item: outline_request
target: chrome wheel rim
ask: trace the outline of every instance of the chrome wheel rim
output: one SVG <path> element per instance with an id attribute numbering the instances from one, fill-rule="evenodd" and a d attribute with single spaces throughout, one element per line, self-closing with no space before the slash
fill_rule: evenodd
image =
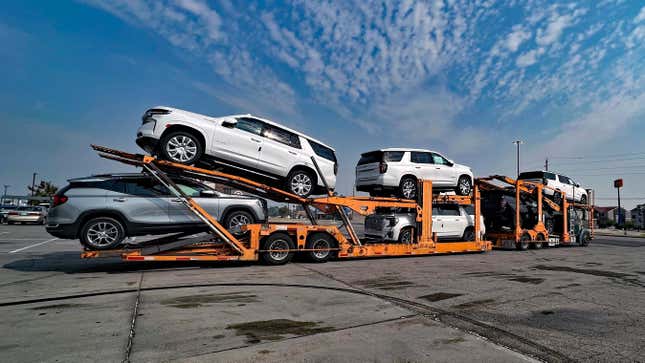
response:
<path id="1" fill-rule="evenodd" d="M 88 242 L 95 246 L 105 246 L 110 245 L 116 242 L 119 235 L 119 230 L 116 225 L 109 222 L 100 222 L 93 225 L 88 229 L 87 236 Z"/>
<path id="2" fill-rule="evenodd" d="M 291 187 L 292 191 L 301 196 L 306 195 L 311 191 L 312 187 L 312 181 L 310 177 L 305 173 L 299 173 L 295 174 L 291 180 Z"/>
<path id="3" fill-rule="evenodd" d="M 235 214 L 229 221 L 228 229 L 231 233 L 236 234 L 238 235 L 242 233 L 241 227 L 244 225 L 250 224 L 250 220 L 246 215 L 242 214 Z"/>
<path id="4" fill-rule="evenodd" d="M 166 145 L 166 150 L 169 157 L 175 161 L 182 162 L 186 162 L 193 159 L 197 153 L 197 146 L 194 140 L 187 136 L 182 135 L 178 135 L 171 138 Z"/>
<path id="5" fill-rule="evenodd" d="M 415 197 L 416 195 L 416 184 L 413 180 L 409 179 L 408 179 L 406 180 L 405 180 L 402 186 L 402 193 L 405 198 L 410 199 Z"/>
<path id="6" fill-rule="evenodd" d="M 278 239 L 271 242 L 272 243 L 268 246 L 268 250 L 270 250 L 269 254 L 273 260 L 280 261 L 286 259 L 288 255 L 289 245 L 287 241 L 282 239 Z"/>
<path id="7" fill-rule="evenodd" d="M 329 254 L 330 252 L 329 250 L 330 246 L 327 240 L 323 239 L 320 239 L 315 241 L 312 245 L 313 250 L 314 249 L 326 249 L 328 250 L 320 251 L 313 251 L 312 253 L 314 257 L 318 259 L 322 259 L 326 258 Z"/>
<path id="8" fill-rule="evenodd" d="M 470 188 L 471 190 L 470 184 L 467 179 L 462 179 L 459 184 L 459 188 L 460 192 L 462 195 L 466 195 L 470 193 Z"/>

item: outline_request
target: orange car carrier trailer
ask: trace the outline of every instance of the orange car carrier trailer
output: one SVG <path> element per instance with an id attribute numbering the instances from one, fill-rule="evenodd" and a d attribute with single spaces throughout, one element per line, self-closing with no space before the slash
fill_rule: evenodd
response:
<path id="1" fill-rule="evenodd" d="M 304 253 L 313 261 L 324 262 L 333 257 L 342 258 L 422 255 L 489 251 L 492 247 L 491 242 L 481 239 L 479 188 L 475 186 L 472 196 L 433 195 L 431 181 L 420 181 L 420 192 L 417 201 L 393 198 L 355 197 L 336 196 L 328 190 L 328 197 L 304 198 L 275 187 L 233 174 L 170 162 L 139 154 L 133 154 L 99 146 L 91 145 L 101 157 L 140 167 L 149 175 L 165 186 L 193 213 L 208 226 L 210 235 L 191 235 L 181 233 L 164 237 L 115 250 L 87 250 L 82 253 L 82 258 L 119 257 L 127 261 L 259 261 L 275 265 L 288 263 L 296 253 Z M 275 223 L 253 224 L 242 227 L 245 232 L 241 238 L 233 236 L 193 199 L 184 193 L 168 175 L 179 175 L 224 184 L 275 201 L 301 204 L 310 219 L 311 224 L 293 223 Z M 361 215 L 373 214 L 377 208 L 398 208 L 416 211 L 416 226 L 412 243 L 366 242 L 358 238 L 345 211 L 346 207 Z M 432 230 L 432 205 L 451 204 L 474 205 L 475 213 L 474 223 L 475 237 L 473 241 L 439 242 Z M 336 225 L 318 225 L 309 207 L 317 208 L 326 213 L 338 213 L 342 220 L 347 236 Z M 313 165 L 318 169 L 316 161 L 312 158 Z"/>
<path id="2" fill-rule="evenodd" d="M 529 248 L 539 248 L 558 245 L 572 245 L 587 246 L 593 237 L 593 203 L 590 199 L 588 204 L 570 202 L 564 197 L 562 192 L 539 183 L 521 180 L 515 180 L 506 176 L 495 175 L 483 178 L 478 178 L 475 183 L 479 188 L 481 194 L 485 200 L 493 193 L 503 193 L 514 196 L 515 204 L 513 214 L 514 221 L 512 230 L 502 231 L 488 227 L 486 237 L 491 240 L 494 248 L 503 248 L 514 247 L 519 250 L 525 250 Z M 537 213 L 535 221 L 526 221 L 522 219 L 521 204 L 527 201 L 536 203 Z M 555 228 L 548 228 L 545 224 L 545 208 L 557 217 Z M 488 225 L 495 217 L 484 212 L 484 217 Z M 543 191 L 548 188 L 553 191 L 551 198 L 547 197 Z M 501 210 L 503 206 L 497 206 L 497 211 Z"/>

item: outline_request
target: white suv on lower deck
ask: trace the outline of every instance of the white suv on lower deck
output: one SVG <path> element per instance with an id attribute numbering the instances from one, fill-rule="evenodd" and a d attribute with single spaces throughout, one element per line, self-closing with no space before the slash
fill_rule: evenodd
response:
<path id="1" fill-rule="evenodd" d="M 417 181 L 421 179 L 433 181 L 433 190 L 440 191 L 453 190 L 459 195 L 468 195 L 472 192 L 473 180 L 473 173 L 469 167 L 455 163 L 437 152 L 429 150 L 421 149 L 389 148 L 363 153 L 356 167 L 356 190 L 368 192 L 372 195 L 385 195 L 393 193 L 403 198 L 412 199 L 416 198 L 418 185 Z"/>
<path id="2" fill-rule="evenodd" d="M 142 118 L 142 124 L 138 130 L 136 143 L 148 152 L 165 160 L 191 165 L 199 162 L 213 164 L 218 168 L 233 169 L 258 176 L 266 177 L 270 183 L 284 184 L 287 190 L 302 197 L 325 192 L 322 177 L 317 172 L 311 158 L 315 159 L 330 189 L 335 189 L 338 166 L 334 149 L 315 139 L 266 119 L 248 115 L 234 115 L 215 118 L 174 108 L 159 106 L 146 111 Z"/>

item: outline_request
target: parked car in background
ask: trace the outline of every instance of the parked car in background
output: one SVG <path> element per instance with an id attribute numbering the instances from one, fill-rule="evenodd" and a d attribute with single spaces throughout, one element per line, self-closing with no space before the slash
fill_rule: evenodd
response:
<path id="1" fill-rule="evenodd" d="M 456 240 L 471 241 L 475 239 L 474 222 L 474 208 L 471 206 L 466 206 L 446 204 L 442 205 L 433 206 L 432 217 L 432 232 L 436 234 L 439 240 Z M 412 212 L 400 212 L 394 210 L 390 211 L 376 213 L 366 217 L 364 223 L 366 237 L 376 239 L 380 241 L 397 241 L 400 243 L 411 243 L 415 240 L 416 213 Z M 480 238 L 484 238 L 485 228 L 483 216 L 480 216 Z"/>
<path id="2" fill-rule="evenodd" d="M 94 176 L 69 180 L 70 184 L 59 190 L 55 196 L 53 205 L 49 212 L 47 231 L 55 237 L 69 239 L 79 238 L 82 244 L 88 249 L 101 250 L 114 248 L 123 242 L 126 237 L 163 234 L 175 232 L 201 232 L 207 230 L 207 226 L 164 186 L 149 176 L 136 174 L 111 174 Z M 173 181 L 187 194 L 235 235 L 241 235 L 241 225 L 263 222 L 267 220 L 267 206 L 265 200 L 253 197 L 232 195 L 220 193 L 195 180 L 183 177 L 172 177 Z"/>
<path id="3" fill-rule="evenodd" d="M 12 210 L 14 210 L 18 207 L 17 206 L 11 205 L 2 205 L 4 206 L 0 206 L 0 223 L 6 223 L 8 213 Z"/>
<path id="4" fill-rule="evenodd" d="M 521 180 L 544 184 L 550 188 L 544 188 L 544 194 L 552 197 L 558 204 L 559 202 L 560 194 L 554 191 L 560 191 L 566 196 L 567 200 L 573 200 L 585 204 L 588 202 L 588 194 L 585 188 L 567 176 L 546 171 L 531 171 L 520 173 L 518 179 Z"/>
<path id="5" fill-rule="evenodd" d="M 22 224 L 26 223 L 35 224 L 46 224 L 47 220 L 47 208 L 40 206 L 21 206 L 7 212 L 7 224 Z"/>
<path id="6" fill-rule="evenodd" d="M 317 140 L 269 120 L 249 115 L 234 115 L 215 118 L 174 108 L 159 106 L 146 111 L 142 118 L 143 122 L 137 133 L 137 144 L 151 154 L 166 160 L 189 165 L 199 162 L 213 163 L 217 167 L 232 168 L 264 177 L 271 181 L 285 186 L 289 191 L 300 196 L 306 197 L 312 194 L 325 193 L 323 181 L 312 162 L 311 157 L 315 159 L 330 189 L 335 188 L 338 165 L 334 149 Z"/>
<path id="7" fill-rule="evenodd" d="M 394 194 L 407 199 L 415 199 L 418 194 L 418 185 L 417 181 L 421 179 L 432 180 L 433 184 L 433 191 L 454 191 L 459 195 L 468 195 L 472 192 L 473 180 L 473 174 L 471 168 L 456 163 L 437 152 L 423 149 L 389 148 L 363 153 L 356 167 L 356 187 L 357 191 L 369 192 L 371 196 Z"/>

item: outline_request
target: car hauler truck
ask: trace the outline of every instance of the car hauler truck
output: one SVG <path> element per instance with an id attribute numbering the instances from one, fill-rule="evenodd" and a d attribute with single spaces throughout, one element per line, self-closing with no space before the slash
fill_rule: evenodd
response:
<path id="1" fill-rule="evenodd" d="M 333 257 L 340 258 L 400 256 L 490 251 L 491 242 L 480 239 L 480 190 L 475 186 L 472 196 L 433 195 L 431 181 L 420 181 L 418 200 L 386 198 L 336 196 L 329 192 L 327 197 L 303 198 L 295 194 L 236 175 L 157 159 L 149 156 L 124 152 L 100 146 L 92 145 L 101 157 L 140 167 L 146 173 L 162 184 L 192 212 L 209 227 L 209 234 L 196 236 L 183 233 L 163 237 L 115 250 L 87 250 L 82 253 L 83 258 L 113 257 L 117 256 L 127 261 L 259 261 L 275 265 L 288 263 L 296 253 L 304 253 L 313 261 L 324 262 Z M 277 202 L 297 203 L 302 205 L 310 220 L 310 224 L 294 223 L 271 223 L 246 225 L 243 229 L 246 233 L 241 237 L 234 237 L 194 200 L 186 194 L 169 178 L 167 174 L 179 175 L 228 185 Z M 397 243 L 361 240 L 357 235 L 346 214 L 345 207 L 361 215 L 373 214 L 377 208 L 398 208 L 416 211 L 417 218 L 412 243 Z M 432 205 L 451 204 L 473 205 L 475 210 L 474 227 L 474 241 L 439 242 L 432 230 Z M 315 207 L 326 213 L 338 213 L 342 219 L 346 234 L 336 225 L 318 225 L 309 207 Z M 312 158 L 313 165 L 317 168 L 316 160 Z"/>
<path id="2" fill-rule="evenodd" d="M 519 250 L 560 245 L 572 245 L 587 246 L 593 237 L 593 204 L 591 198 L 585 204 L 570 202 L 564 197 L 560 191 L 554 190 L 552 198 L 545 196 L 544 189 L 549 187 L 539 183 L 513 179 L 506 176 L 495 175 L 477 179 L 476 183 L 480 190 L 482 203 L 482 212 L 486 225 L 486 238 L 491 240 L 495 248 L 510 248 L 514 247 Z"/>

